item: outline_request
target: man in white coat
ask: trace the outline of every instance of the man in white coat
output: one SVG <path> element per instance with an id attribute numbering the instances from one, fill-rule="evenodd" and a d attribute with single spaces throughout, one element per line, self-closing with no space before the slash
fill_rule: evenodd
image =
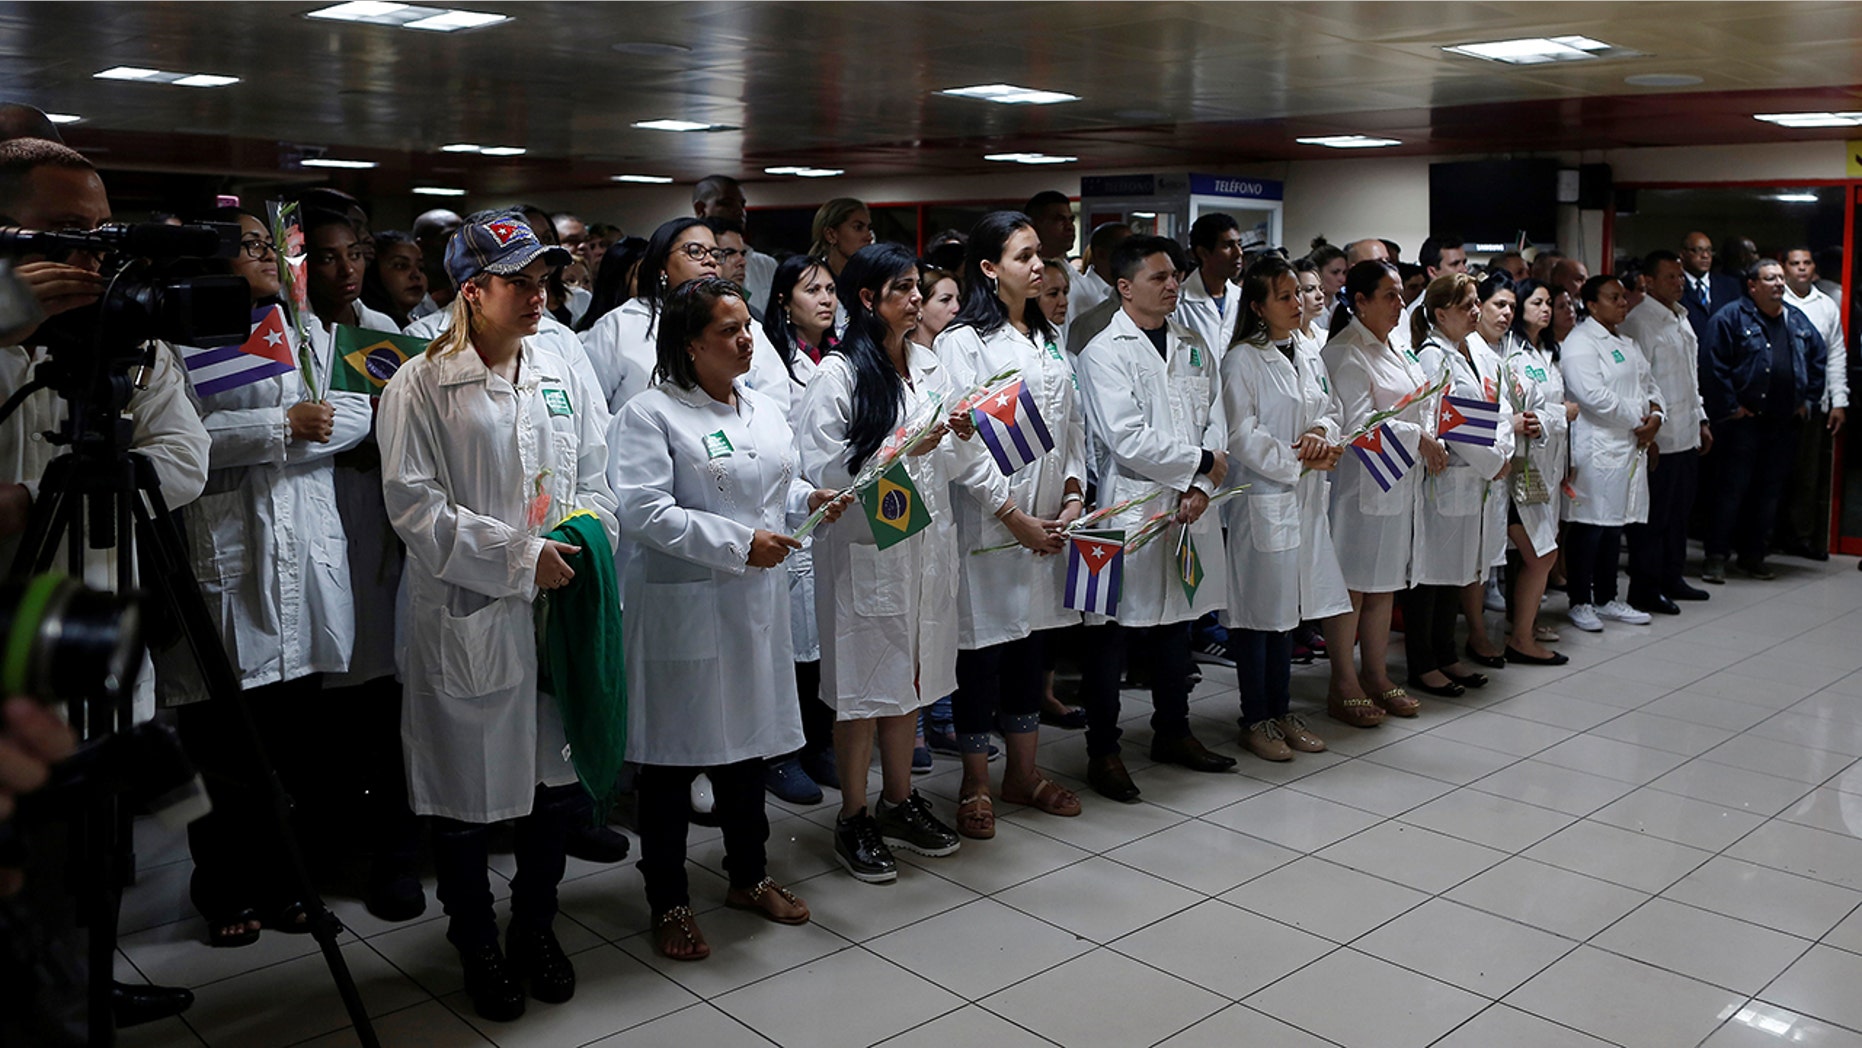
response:
<path id="1" fill-rule="evenodd" d="M 1133 234 L 1130 226 L 1122 222 L 1105 222 L 1093 229 L 1090 235 L 1086 256 L 1087 268 L 1070 284 L 1068 316 L 1077 319 L 1082 318 L 1094 307 L 1107 300 L 1117 300 L 1112 258 L 1117 246 Z"/>
<path id="2" fill-rule="evenodd" d="M 1823 338 L 1827 352 L 1824 391 L 1818 407 L 1799 428 L 1796 463 L 1788 487 L 1781 498 L 1772 543 L 1782 554 L 1816 560 L 1828 560 L 1833 443 L 1843 431 L 1848 400 L 1847 349 L 1838 301 L 1817 286 L 1818 271 L 1813 253 L 1805 246 L 1788 249 L 1784 258 L 1785 303 L 1802 311 Z"/>
<path id="3" fill-rule="evenodd" d="M 1226 351 L 1236 326 L 1240 289 L 1235 283 L 1242 270 L 1243 246 L 1239 224 L 1231 215 L 1212 211 L 1198 218 L 1190 230 L 1190 252 L 1197 269 L 1184 281 L 1173 319 L 1197 333 L 1219 363 Z"/>
<path id="4" fill-rule="evenodd" d="M 1110 519 L 1106 525 L 1133 532 L 1157 512 L 1171 513 L 1172 523 L 1154 541 L 1124 555 L 1122 592 L 1110 624 L 1088 627 L 1096 636 L 1087 645 L 1080 699 L 1088 712 L 1088 782 L 1103 795 L 1122 801 L 1136 800 L 1138 792 L 1118 756 L 1118 669 L 1126 630 L 1146 632 L 1152 658 L 1152 759 L 1202 771 L 1226 771 L 1236 760 L 1209 751 L 1190 732 L 1187 709 L 1191 622 L 1226 604 L 1226 559 L 1217 515 L 1205 513 L 1226 474 L 1227 432 L 1214 357 L 1194 332 L 1170 320 L 1180 294 L 1174 242 L 1162 237 L 1131 237 L 1121 244 L 1111 258 L 1121 309 L 1081 353 L 1078 367 L 1102 506 L 1152 494 L 1157 497 Z M 1187 536 L 1188 557 L 1175 553 Z"/>

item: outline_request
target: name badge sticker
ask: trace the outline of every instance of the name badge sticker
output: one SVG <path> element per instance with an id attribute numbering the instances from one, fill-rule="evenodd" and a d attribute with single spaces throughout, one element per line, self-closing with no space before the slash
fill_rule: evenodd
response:
<path id="1" fill-rule="evenodd" d="M 574 414 L 572 405 L 565 390 L 558 388 L 543 388 L 542 395 L 550 416 L 570 416 Z"/>
<path id="2" fill-rule="evenodd" d="M 715 459 L 732 455 L 734 451 L 734 447 L 724 432 L 722 430 L 703 436 L 703 444 L 709 459 Z"/>

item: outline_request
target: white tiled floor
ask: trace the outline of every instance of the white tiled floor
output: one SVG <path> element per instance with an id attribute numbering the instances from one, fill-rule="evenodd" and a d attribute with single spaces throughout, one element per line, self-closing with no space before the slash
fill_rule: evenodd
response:
<path id="1" fill-rule="evenodd" d="M 1271 766 L 1236 750 L 1233 673 L 1210 668 L 1192 707 L 1202 739 L 1242 758 L 1238 775 L 1206 776 L 1148 764 L 1145 702 L 1129 693 L 1126 756 L 1146 800 L 1122 807 L 1085 792 L 1085 814 L 1069 821 L 1002 806 L 998 837 L 941 860 L 906 856 L 898 884 L 862 886 L 835 868 L 829 850 L 833 803 L 799 811 L 772 804 L 772 869 L 812 904 L 814 924 L 782 929 L 721 908 L 721 848 L 713 831 L 694 834 L 694 901 L 715 953 L 703 964 L 675 965 L 652 955 L 638 871 L 571 863 L 558 930 L 581 976 L 577 999 L 499 1026 L 473 1017 L 435 905 L 418 924 L 383 926 L 346 898 L 331 902 L 352 929 L 342 947 L 387 1046 L 970 1045 L 1545 1048 L 1862 1048 L 1862 643 L 1862 575 L 1843 557 L 1824 566 L 1782 560 L 1777 582 L 1732 581 L 1679 616 L 1590 636 L 1559 623 L 1572 664 L 1558 669 L 1508 668 L 1458 702 L 1428 701 L 1422 718 L 1357 732 L 1320 717 L 1324 664 L 1296 672 L 1295 697 L 1334 752 Z M 149 830 L 140 846 L 145 869 L 124 907 L 123 968 L 196 989 L 200 1001 L 184 1019 L 127 1032 L 129 1048 L 355 1044 L 313 941 L 271 934 L 247 950 L 209 951 L 185 898 L 186 847 Z M 1085 764 L 1080 735 L 1047 731 L 1045 767 L 1076 785 Z M 952 763 L 918 783 L 948 813 L 958 781 Z"/>

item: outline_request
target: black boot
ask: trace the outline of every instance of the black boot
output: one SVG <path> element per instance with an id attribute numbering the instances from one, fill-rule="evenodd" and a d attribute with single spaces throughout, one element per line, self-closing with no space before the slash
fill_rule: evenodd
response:
<path id="1" fill-rule="evenodd" d="M 465 989 L 473 1004 L 475 1012 L 482 1018 L 497 1022 L 511 1022 L 522 1016 L 525 1010 L 526 1000 L 523 989 L 495 941 L 489 945 L 459 949 L 465 976 Z"/>
<path id="2" fill-rule="evenodd" d="M 572 964 L 551 929 L 531 930 L 521 929 L 514 924 L 507 932 L 506 944 L 509 969 L 516 978 L 528 981 L 531 996 L 546 1003 L 559 1004 L 570 1000 L 575 993 L 576 977 Z"/>

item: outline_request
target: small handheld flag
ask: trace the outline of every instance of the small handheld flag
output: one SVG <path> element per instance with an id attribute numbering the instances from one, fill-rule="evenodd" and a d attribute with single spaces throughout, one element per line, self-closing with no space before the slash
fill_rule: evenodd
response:
<path id="1" fill-rule="evenodd" d="M 1023 379 L 1016 379 L 1001 389 L 985 396 L 970 410 L 977 432 L 1004 475 L 1012 475 L 1053 448 L 1054 441 L 1039 412 L 1032 393 Z"/>
<path id="2" fill-rule="evenodd" d="M 1180 531 L 1175 554 L 1175 560 L 1179 578 L 1187 600 L 1192 602 L 1204 576 L 1202 565 L 1190 530 L 1186 527 Z"/>
<path id="3" fill-rule="evenodd" d="M 1437 436 L 1440 440 L 1490 447 L 1495 445 L 1501 414 L 1498 402 L 1444 395 L 1438 413 Z"/>
<path id="4" fill-rule="evenodd" d="M 271 305 L 252 311 L 252 331 L 246 342 L 238 346 L 204 348 L 184 347 L 179 351 L 197 396 L 205 397 L 293 371 L 297 365 L 281 306 Z"/>
<path id="5" fill-rule="evenodd" d="M 403 362 L 426 350 L 426 341 L 418 338 L 370 330 L 351 325 L 337 325 L 334 342 L 334 362 L 331 380 L 332 389 L 378 396 Z"/>
<path id="6" fill-rule="evenodd" d="M 1116 617 L 1121 587 L 1125 532 L 1121 530 L 1077 531 L 1069 540 L 1066 588 L 1063 597 L 1063 606 L 1070 609 Z"/>
<path id="7" fill-rule="evenodd" d="M 1415 464 L 1413 456 L 1403 445 L 1397 435 L 1386 423 L 1350 442 L 1352 450 L 1363 463 L 1370 475 L 1387 493 Z"/>
<path id="8" fill-rule="evenodd" d="M 860 497 L 877 546 L 883 550 L 900 542 L 921 530 L 929 524 L 929 514 L 902 461 L 890 468 L 871 486 L 861 490 Z"/>

